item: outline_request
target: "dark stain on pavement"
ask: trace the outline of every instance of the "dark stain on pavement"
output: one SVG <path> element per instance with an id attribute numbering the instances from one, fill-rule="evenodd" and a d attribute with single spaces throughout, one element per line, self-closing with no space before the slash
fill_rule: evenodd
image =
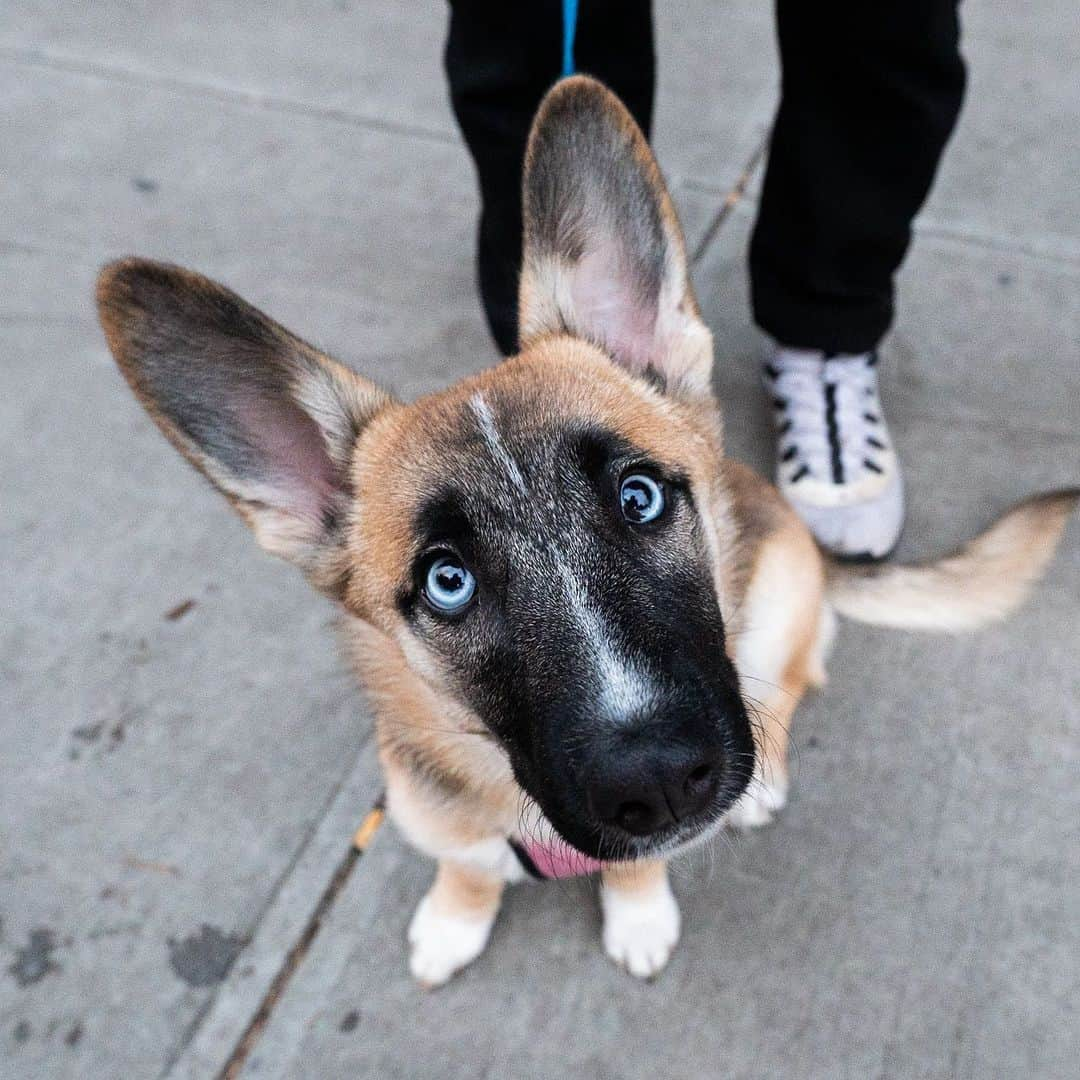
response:
<path id="1" fill-rule="evenodd" d="M 339 1030 L 343 1033 L 349 1033 L 355 1030 L 359 1023 L 359 1012 L 356 1010 L 349 1010 L 342 1018 L 339 1024 Z"/>
<path id="2" fill-rule="evenodd" d="M 27 945 L 17 951 L 14 962 L 6 969 L 13 975 L 19 987 L 26 987 L 38 982 L 48 974 L 60 971 L 60 966 L 54 962 L 52 955 L 56 947 L 55 935 L 51 929 L 39 928 L 30 932 Z"/>
<path id="3" fill-rule="evenodd" d="M 32 1033 L 32 1029 L 30 1023 L 25 1020 L 21 1020 L 15 1026 L 13 1030 L 13 1038 L 16 1043 L 23 1043 L 27 1041 Z"/>
<path id="4" fill-rule="evenodd" d="M 215 985 L 223 981 L 247 941 L 243 936 L 223 933 L 220 929 L 204 923 L 199 931 L 178 941 L 172 938 L 167 939 L 170 964 L 176 975 L 190 986 L 202 987 Z"/>
<path id="5" fill-rule="evenodd" d="M 106 730 L 106 721 L 99 721 L 74 728 L 71 733 L 74 739 L 88 747 L 98 744 Z M 118 748 L 126 736 L 125 721 L 122 717 L 110 726 L 107 733 L 108 737 L 104 747 L 105 752 L 110 752 Z M 78 747 L 74 747 L 69 750 L 69 756 L 71 760 L 79 760 L 81 755 Z"/>
<path id="6" fill-rule="evenodd" d="M 166 612 L 164 618 L 168 621 L 174 622 L 179 620 L 191 611 L 196 605 L 196 600 L 189 598 L 177 604 Z"/>
<path id="7" fill-rule="evenodd" d="M 64 1037 L 64 1041 L 67 1046 L 73 1048 L 78 1044 L 82 1037 L 84 1029 L 82 1023 L 78 1021 L 68 1030 Z"/>

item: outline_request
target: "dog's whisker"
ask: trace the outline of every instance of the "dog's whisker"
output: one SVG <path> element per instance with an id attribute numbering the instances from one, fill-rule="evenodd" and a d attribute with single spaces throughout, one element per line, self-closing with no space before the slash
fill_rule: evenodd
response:
<path id="1" fill-rule="evenodd" d="M 421 731 L 436 734 L 454 736 L 468 736 L 492 739 L 491 733 L 485 730 L 457 729 L 446 729 L 423 724 L 418 724 L 393 719 L 389 720 L 380 720 L 380 726 Z"/>

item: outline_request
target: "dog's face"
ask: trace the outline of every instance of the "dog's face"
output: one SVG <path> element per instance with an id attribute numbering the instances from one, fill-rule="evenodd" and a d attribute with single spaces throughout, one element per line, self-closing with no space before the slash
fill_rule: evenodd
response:
<path id="1" fill-rule="evenodd" d="M 741 792 L 751 749 L 736 677 L 726 657 L 716 584 L 715 467 L 720 451 L 707 415 L 618 370 L 598 348 L 562 336 L 535 344 L 520 356 L 431 400 L 386 415 L 365 434 L 353 479 L 359 505 L 380 510 L 358 515 L 350 538 L 352 571 L 345 602 L 392 632 L 414 668 L 468 704 L 506 748 L 519 781 L 567 841 L 590 854 L 656 849 L 698 832 Z"/>
<path id="2" fill-rule="evenodd" d="M 719 593 L 724 574 L 726 496 L 719 478 L 720 424 L 710 390 L 711 344 L 690 290 L 679 228 L 651 154 L 622 105 L 595 82 L 573 78 L 547 97 L 535 124 L 526 165 L 521 355 L 429 398 L 404 406 L 290 335 L 220 286 L 175 268 L 128 260 L 105 270 L 99 288 L 103 325 L 124 374 L 170 440 L 228 496 L 268 549 L 300 565 L 315 584 L 394 640 L 416 675 L 470 709 L 503 747 L 519 782 L 565 839 L 586 854 L 607 858 L 667 852 L 713 824 L 745 788 L 752 770 L 753 744 L 734 669 L 727 658 Z"/>

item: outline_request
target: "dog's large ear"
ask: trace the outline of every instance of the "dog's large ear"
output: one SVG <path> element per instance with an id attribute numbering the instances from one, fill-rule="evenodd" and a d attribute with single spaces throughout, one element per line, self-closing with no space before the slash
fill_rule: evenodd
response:
<path id="1" fill-rule="evenodd" d="M 708 393 L 712 363 L 712 338 L 701 320 L 689 277 L 683 235 L 660 171 L 640 129 L 618 98 L 595 79 L 578 76 L 560 81 L 542 101 L 528 142 L 523 189 L 524 247 L 519 309 L 522 346 L 547 333 L 566 332 L 591 340 L 632 372 L 655 372 L 675 394 Z"/>
<path id="2" fill-rule="evenodd" d="M 229 290 L 197 274 L 165 264 L 129 258 L 106 266 L 99 276 L 97 294 L 99 313 L 108 343 L 128 383 L 167 438 L 227 497 L 250 525 L 263 548 L 298 565 L 315 585 L 331 595 L 340 595 L 346 571 L 342 536 L 350 501 L 349 465 L 357 436 L 375 414 L 392 403 L 386 394 L 286 331 Z"/>

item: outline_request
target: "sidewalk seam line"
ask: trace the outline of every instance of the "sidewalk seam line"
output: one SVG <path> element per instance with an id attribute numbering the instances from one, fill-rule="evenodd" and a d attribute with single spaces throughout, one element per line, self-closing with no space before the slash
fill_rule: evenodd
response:
<path id="1" fill-rule="evenodd" d="M 322 119 L 354 127 L 446 145 L 456 145 L 458 141 L 454 135 L 435 128 L 379 119 L 339 107 L 320 105 L 304 101 L 212 82 L 199 81 L 172 75 L 159 75 L 143 70 L 96 62 L 77 56 L 58 53 L 42 48 L 22 48 L 0 45 L 0 59 L 30 67 L 92 77 L 123 84 L 171 91 L 197 98 L 207 98 L 236 105 L 246 105 L 284 114 L 298 115 L 311 119 Z"/>
<path id="2" fill-rule="evenodd" d="M 334 784 L 331 793 L 319 808 L 305 834 L 252 921 L 245 948 L 254 940 L 260 927 L 315 838 L 320 825 L 331 811 L 338 796 L 353 774 L 358 762 L 373 737 L 373 732 L 369 731 L 361 742 L 353 759 Z M 196 1036 L 200 1028 L 213 1009 L 225 983 L 220 983 L 199 1008 L 167 1059 L 159 1075 L 163 1078 L 169 1075 Z M 304 925 L 305 932 L 311 919 L 310 915 Z M 234 963 L 241 961 L 239 955 Z M 265 998 L 260 1000 L 260 1009 Z"/>
<path id="3" fill-rule="evenodd" d="M 702 260 L 724 224 L 736 206 L 743 198 L 754 172 L 765 153 L 768 137 L 764 135 L 747 160 L 734 185 L 714 214 L 698 242 L 689 260 L 691 267 L 697 266 Z"/>
<path id="4" fill-rule="evenodd" d="M 278 970 L 218 1075 L 218 1080 L 235 1080 L 258 1043 L 279 1001 L 286 991 L 294 975 L 299 969 L 365 850 L 351 842 L 335 866 L 333 872 L 299 935 L 286 953 Z M 374 814 L 379 813 L 384 803 L 384 796 L 380 794 L 365 817 L 365 822 Z M 377 821 L 368 840 L 369 845 L 382 821 Z"/>
<path id="5" fill-rule="evenodd" d="M 915 220 L 914 231 L 917 236 L 933 240 L 942 240 L 953 243 L 958 247 L 968 246 L 1003 254 L 1018 255 L 1028 259 L 1045 262 L 1070 270 L 1080 269 L 1080 248 L 1075 253 L 1057 251 L 1030 245 L 1017 238 L 996 237 L 940 222 Z"/>

